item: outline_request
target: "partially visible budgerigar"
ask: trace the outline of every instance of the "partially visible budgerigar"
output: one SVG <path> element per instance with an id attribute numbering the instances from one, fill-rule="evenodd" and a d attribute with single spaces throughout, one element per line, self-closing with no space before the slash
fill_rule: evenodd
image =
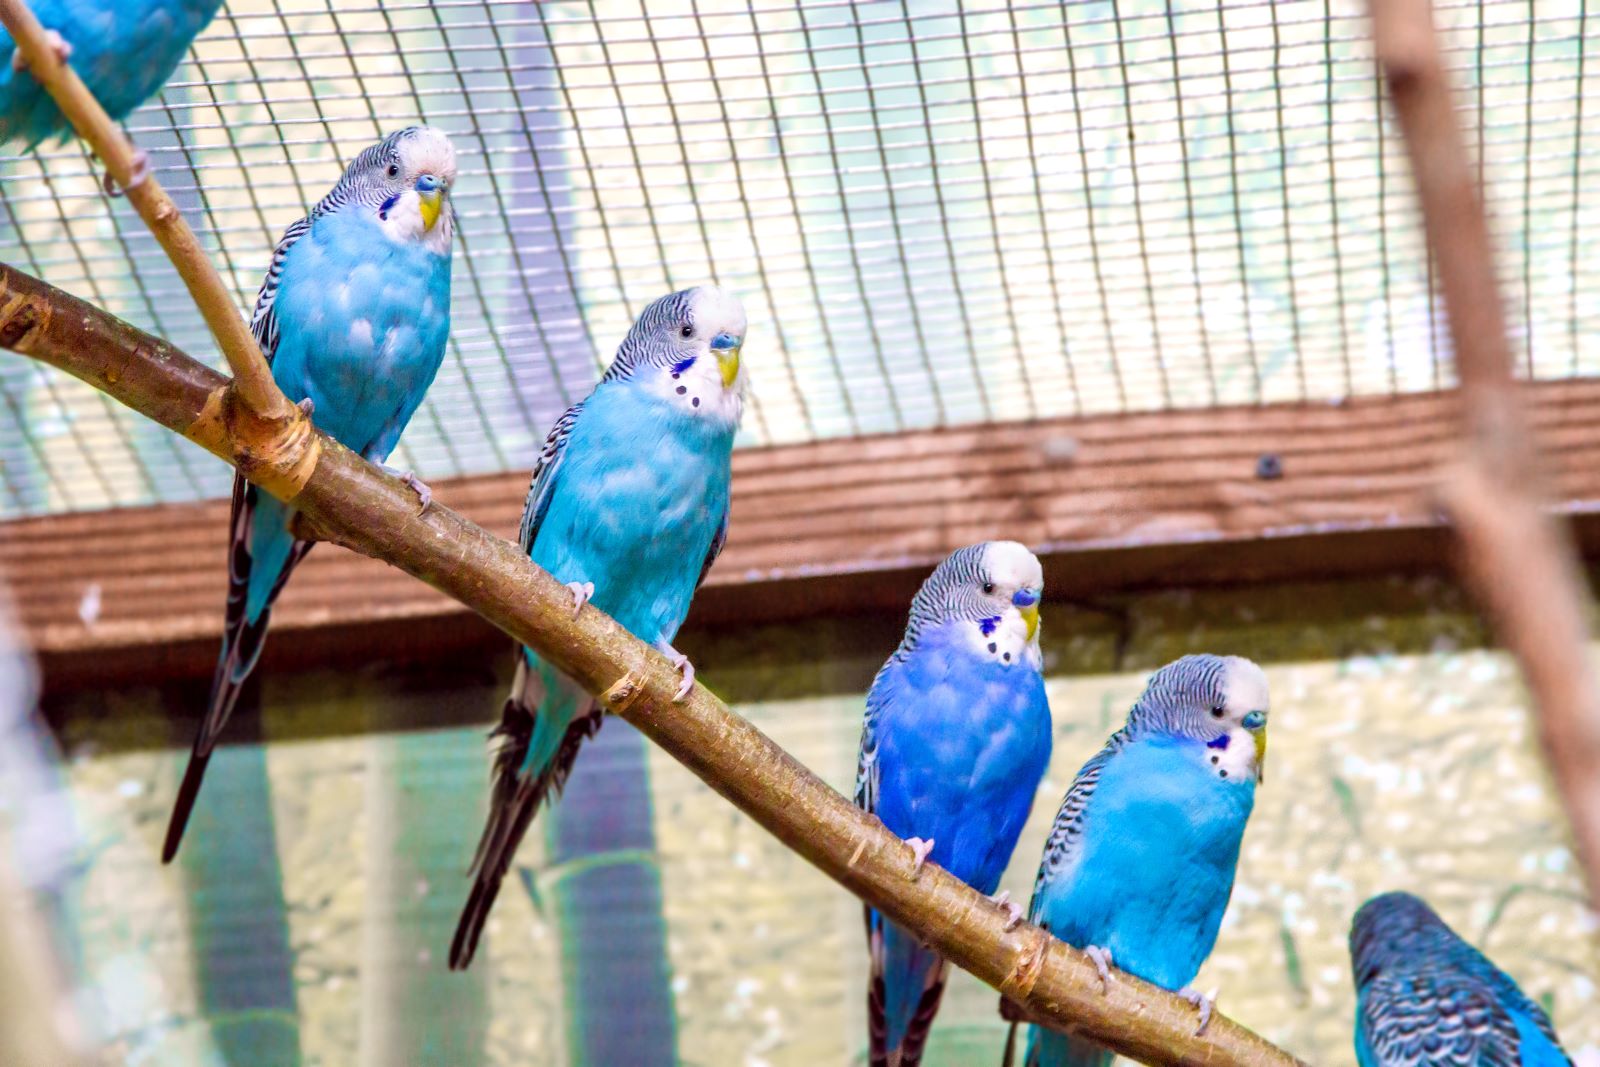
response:
<path id="1" fill-rule="evenodd" d="M 32 11 L 51 36 L 57 55 L 66 60 L 113 120 L 120 121 L 161 89 L 198 34 L 206 28 L 221 5 L 221 0 L 30 0 Z M 28 150 L 54 135 L 65 139 L 72 129 L 46 90 L 28 72 L 10 34 L 0 27 L 0 140 Z M 141 152 L 136 182 L 146 165 Z"/>
<path id="2" fill-rule="evenodd" d="M 1042 678 L 1037 629 L 1043 578 L 1039 561 L 1020 543 L 998 540 L 959 549 L 939 565 L 914 596 L 903 641 L 878 673 L 868 697 L 858 765 L 855 801 L 913 846 L 918 866 L 930 859 L 984 894 L 994 894 L 1030 810 L 1051 751 L 1051 720 Z M 870 1062 L 875 1067 L 915 1067 L 920 1061 L 944 988 L 949 964 L 909 933 L 869 907 L 865 911 L 872 966 L 868 994 Z M 1013 919 L 1020 921 L 1021 909 L 1011 904 Z"/>
<path id="3" fill-rule="evenodd" d="M 456 176 L 455 152 L 446 134 L 428 127 L 408 127 L 361 152 L 311 214 L 289 227 L 275 250 L 251 320 L 252 330 L 284 394 L 312 413 L 318 427 L 373 463 L 383 464 L 418 407 L 442 363 L 449 326 L 453 210 L 447 197 Z M 232 501 L 228 591 L 223 641 L 209 702 L 169 825 L 162 858 L 169 862 L 178 848 L 208 760 L 263 647 L 273 602 L 312 545 L 289 532 L 290 508 L 236 476 Z M 428 488 L 406 472 L 427 507 Z"/>
<path id="4" fill-rule="evenodd" d="M 1187 997 L 1198 1009 L 1200 1030 L 1209 1022 L 1212 999 L 1188 987 L 1212 948 L 1233 886 L 1242 837 L 1262 770 L 1267 738 L 1268 692 L 1265 676 L 1252 661 L 1236 657 L 1193 654 L 1166 665 L 1153 675 L 1124 725 L 1080 771 L 1066 794 L 1045 849 L 1030 909 L 1030 918 L 1064 941 L 1089 953 L 1109 988 L 1111 965 Z M 1111 1054 L 1083 1039 L 1032 1026 L 1026 1062 L 1031 1067 L 1105 1067 Z"/>
<path id="5" fill-rule="evenodd" d="M 659 298 L 645 308 L 620 346 L 612 365 L 587 399 L 569 409 L 552 428 L 535 468 L 522 522 L 521 544 L 535 562 L 571 588 L 577 612 L 588 601 L 668 656 L 682 670 L 681 700 L 695 677 L 689 661 L 670 646 L 700 584 L 721 549 L 727 531 L 732 444 L 743 411 L 745 379 L 739 355 L 747 320 L 738 299 L 710 285 Z M 582 743 L 599 729 L 602 712 L 580 685 L 524 647 L 497 733 L 504 740 L 495 762 L 489 818 L 473 864 L 475 881 L 450 948 L 450 966 L 459 970 L 469 964 L 513 855 L 543 801 L 564 784 Z"/>
<path id="6" fill-rule="evenodd" d="M 1408 893 L 1392 892 L 1369 899 L 1355 915 L 1350 936 L 1353 975 L 1357 993 L 1355 1047 L 1360 1067 L 1572 1067 L 1547 1014 L 1506 974 L 1449 928 L 1424 901 Z"/>

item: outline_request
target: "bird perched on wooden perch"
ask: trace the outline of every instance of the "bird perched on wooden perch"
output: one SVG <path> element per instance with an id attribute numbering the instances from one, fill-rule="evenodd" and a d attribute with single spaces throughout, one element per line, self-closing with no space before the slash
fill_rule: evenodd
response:
<path id="1" fill-rule="evenodd" d="M 403 129 L 361 152 L 311 214 L 290 226 L 276 247 L 251 320 L 251 329 L 283 394 L 313 415 L 316 426 L 372 463 L 384 463 L 431 385 L 443 359 L 450 320 L 451 245 L 454 223 L 449 194 L 456 177 L 455 152 L 446 134 L 421 126 Z M 176 854 L 212 751 L 263 648 L 273 603 L 313 542 L 297 539 L 290 531 L 291 508 L 236 475 L 232 497 L 228 591 L 223 641 L 209 702 L 175 806 L 162 853 L 166 863 Z M 417 491 L 425 510 L 432 496 L 427 487 L 408 472 L 401 476 Z"/>
<path id="2" fill-rule="evenodd" d="M 1511 978 L 1449 928 L 1425 902 L 1409 893 L 1392 892 L 1369 899 L 1355 915 L 1349 940 L 1357 999 L 1355 1048 L 1362 1067 L 1572 1067 L 1547 1014 Z"/>
<path id="3" fill-rule="evenodd" d="M 1029 919 L 1091 956 L 1108 990 L 1113 966 L 1188 998 L 1197 1008 L 1199 1032 L 1209 1023 L 1213 998 L 1188 987 L 1214 945 L 1233 884 L 1243 833 L 1262 774 L 1267 739 L 1268 687 L 1262 670 L 1246 658 L 1193 654 L 1165 666 L 1154 674 L 1123 725 L 1079 772 L 1062 803 L 1046 845 L 1030 908 Z M 1107 1067 L 1112 1055 L 1084 1039 L 1032 1026 L 1025 1061 L 1028 1067 Z"/>
<path id="4" fill-rule="evenodd" d="M 57 57 L 69 64 L 114 122 L 120 121 L 160 90 L 172 74 L 196 36 L 206 28 L 221 5 L 221 0 L 31 0 L 31 10 L 48 32 Z M 49 93 L 28 72 L 10 34 L 0 28 L 0 140 L 30 150 L 53 135 L 65 140 L 73 129 Z M 136 151 L 134 185 L 149 169 L 146 155 Z"/>
<path id="5" fill-rule="evenodd" d="M 666 655 L 682 672 L 679 700 L 693 687 L 694 667 L 670 643 L 684 620 L 694 593 L 722 548 L 727 532 L 732 445 L 743 410 L 746 376 L 739 356 L 746 330 L 746 314 L 736 297 L 705 285 L 659 298 L 645 308 L 621 345 L 608 371 L 587 398 L 566 411 L 551 430 L 539 457 L 523 514 L 520 544 L 533 560 L 572 590 L 575 614 L 589 601 Z M 450 966 L 459 970 L 469 965 L 504 875 L 540 804 L 565 782 L 581 745 L 600 728 L 601 710 L 586 690 L 525 647 L 520 649 L 515 679 L 496 733 L 504 741 L 496 757 L 489 818 L 473 864 L 475 881 L 450 948 Z"/>
<path id="6" fill-rule="evenodd" d="M 1043 590 L 1042 568 L 1032 553 L 1020 543 L 997 540 L 959 549 L 940 564 L 915 595 L 902 642 L 878 673 L 868 696 L 858 763 L 855 802 L 912 845 L 918 867 L 931 860 L 985 894 L 994 894 L 1029 813 L 1050 755 L 1052 732 L 1038 640 L 1039 606 Z M 866 920 L 871 958 L 868 997 L 870 1064 L 915 1067 L 920 1061 L 944 988 L 949 964 L 916 937 L 868 907 Z M 1010 904 L 1014 922 L 1021 921 L 1021 908 Z"/>

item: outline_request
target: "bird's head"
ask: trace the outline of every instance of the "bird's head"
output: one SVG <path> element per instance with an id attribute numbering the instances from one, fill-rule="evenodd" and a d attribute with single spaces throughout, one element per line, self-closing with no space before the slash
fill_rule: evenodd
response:
<path id="1" fill-rule="evenodd" d="M 1163 667 L 1152 676 L 1129 721 L 1159 722 L 1163 728 L 1204 741 L 1207 766 L 1224 779 L 1259 781 L 1263 780 L 1269 705 L 1268 683 L 1262 670 L 1250 660 L 1238 656 L 1188 655 Z"/>
<path id="2" fill-rule="evenodd" d="M 344 183 L 362 191 L 359 199 L 371 209 L 384 231 L 397 241 L 420 240 L 439 253 L 448 252 L 455 218 L 449 198 L 456 176 L 456 153 L 448 137 L 441 131 L 422 125 L 400 130 L 360 154 L 347 171 Z"/>
<path id="3" fill-rule="evenodd" d="M 674 293 L 657 299 L 643 310 L 625 340 L 607 377 L 639 378 L 650 389 L 687 413 L 736 425 L 741 415 L 747 379 L 740 356 L 748 322 L 740 300 L 719 287 L 707 285 Z"/>
<path id="4" fill-rule="evenodd" d="M 1388 892 L 1369 899 L 1355 914 L 1349 937 L 1353 977 L 1358 990 L 1395 964 L 1414 960 L 1429 943 L 1454 938 L 1453 934 L 1428 904 L 1414 895 L 1403 892 Z"/>
<path id="5" fill-rule="evenodd" d="M 1004 665 L 1026 663 L 1037 669 L 1040 664 L 1038 641 L 1039 609 L 1043 591 L 1042 567 L 1036 557 L 1022 544 L 1012 541 L 992 541 L 961 548 L 945 559 L 923 584 L 913 601 L 904 647 L 914 646 L 923 628 L 942 625 L 953 628 L 956 639 L 979 654 Z"/>

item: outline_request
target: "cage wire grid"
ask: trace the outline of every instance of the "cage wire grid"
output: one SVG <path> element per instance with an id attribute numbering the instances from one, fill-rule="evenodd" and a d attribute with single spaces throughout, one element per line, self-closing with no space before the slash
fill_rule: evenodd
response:
<path id="1" fill-rule="evenodd" d="M 397 127 L 422 121 L 450 132 L 460 158 L 451 341 L 444 369 L 403 441 L 401 461 L 432 477 L 529 467 L 550 422 L 593 384 L 637 310 L 663 292 L 713 280 L 739 293 L 751 316 L 746 355 L 756 389 L 740 443 L 765 444 L 960 423 L 1404 393 L 1452 383 L 1442 309 L 1433 298 L 1408 172 L 1382 96 L 1360 0 L 1173 2 L 636 2 L 229 0 L 160 96 L 126 124 L 248 310 L 278 236 L 330 187 L 353 154 Z M 1489 194 L 1526 375 L 1546 379 L 1599 370 L 1595 181 L 1585 154 L 1600 108 L 1585 107 L 1598 26 L 1583 3 L 1442 0 L 1437 17 Z M 0 516 L 212 497 L 226 493 L 229 470 L 80 383 L 19 358 L 0 355 Z M 101 195 L 98 164 L 74 141 L 0 159 L 0 257 L 220 365 L 220 358 L 173 269 L 127 204 Z"/>

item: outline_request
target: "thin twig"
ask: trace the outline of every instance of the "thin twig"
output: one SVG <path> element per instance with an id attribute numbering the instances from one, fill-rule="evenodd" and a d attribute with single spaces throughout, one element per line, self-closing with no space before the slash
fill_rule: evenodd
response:
<path id="1" fill-rule="evenodd" d="M 23 0 L 0 0 L 0 21 L 10 33 L 28 68 L 16 77 L 32 76 L 43 86 L 78 133 L 93 149 L 168 255 L 189 290 L 228 363 L 235 380 L 235 387 L 249 410 L 264 419 L 293 419 L 292 407 L 274 381 L 262 353 L 221 278 L 182 215 L 152 173 L 133 186 L 136 150 L 68 64 L 60 60 L 50 45 L 46 31 Z M 138 64 L 140 57 L 127 56 L 125 61 Z"/>
<path id="2" fill-rule="evenodd" d="M 1008 931 L 1006 911 L 936 866 L 913 875 L 911 850 L 878 821 L 855 807 L 700 685 L 681 704 L 673 701 L 679 673 L 660 655 L 591 605 L 572 618 L 570 592 L 512 545 L 438 504 L 418 516 L 414 492 L 330 439 L 322 440 L 321 457 L 294 503 L 310 533 L 391 563 L 465 604 L 575 679 L 789 847 L 944 955 L 1055 1027 L 1086 1036 L 1124 1055 L 1153 1064 L 1203 1063 L 1239 1067 L 1292 1067 L 1299 1061 L 1230 1020 L 1215 1016 L 1203 1038 L 1195 1035 L 1196 1011 L 1176 995 L 1120 974 L 1107 995 L 1089 958 L 1029 924 Z M 256 457 L 243 455 L 224 423 L 202 413 L 222 380 L 211 370 L 107 313 L 0 264 L 0 344 L 65 370 L 255 475 L 287 477 L 288 471 L 264 471 Z"/>
<path id="3" fill-rule="evenodd" d="M 1460 538 L 1463 576 L 1485 608 L 1501 640 L 1516 658 L 1533 699 L 1545 754 L 1565 805 L 1593 901 L 1600 901 L 1600 687 L 1588 649 L 1592 606 L 1567 526 L 1545 511 L 1537 462 L 1522 401 L 1513 378 L 1513 360 L 1481 192 L 1453 104 L 1452 92 L 1442 63 L 1429 0 L 1372 0 L 1373 32 L 1377 52 L 1411 160 L 1428 241 L 1446 305 L 1462 392 L 1463 457 L 1444 471 L 1439 494 Z"/>

